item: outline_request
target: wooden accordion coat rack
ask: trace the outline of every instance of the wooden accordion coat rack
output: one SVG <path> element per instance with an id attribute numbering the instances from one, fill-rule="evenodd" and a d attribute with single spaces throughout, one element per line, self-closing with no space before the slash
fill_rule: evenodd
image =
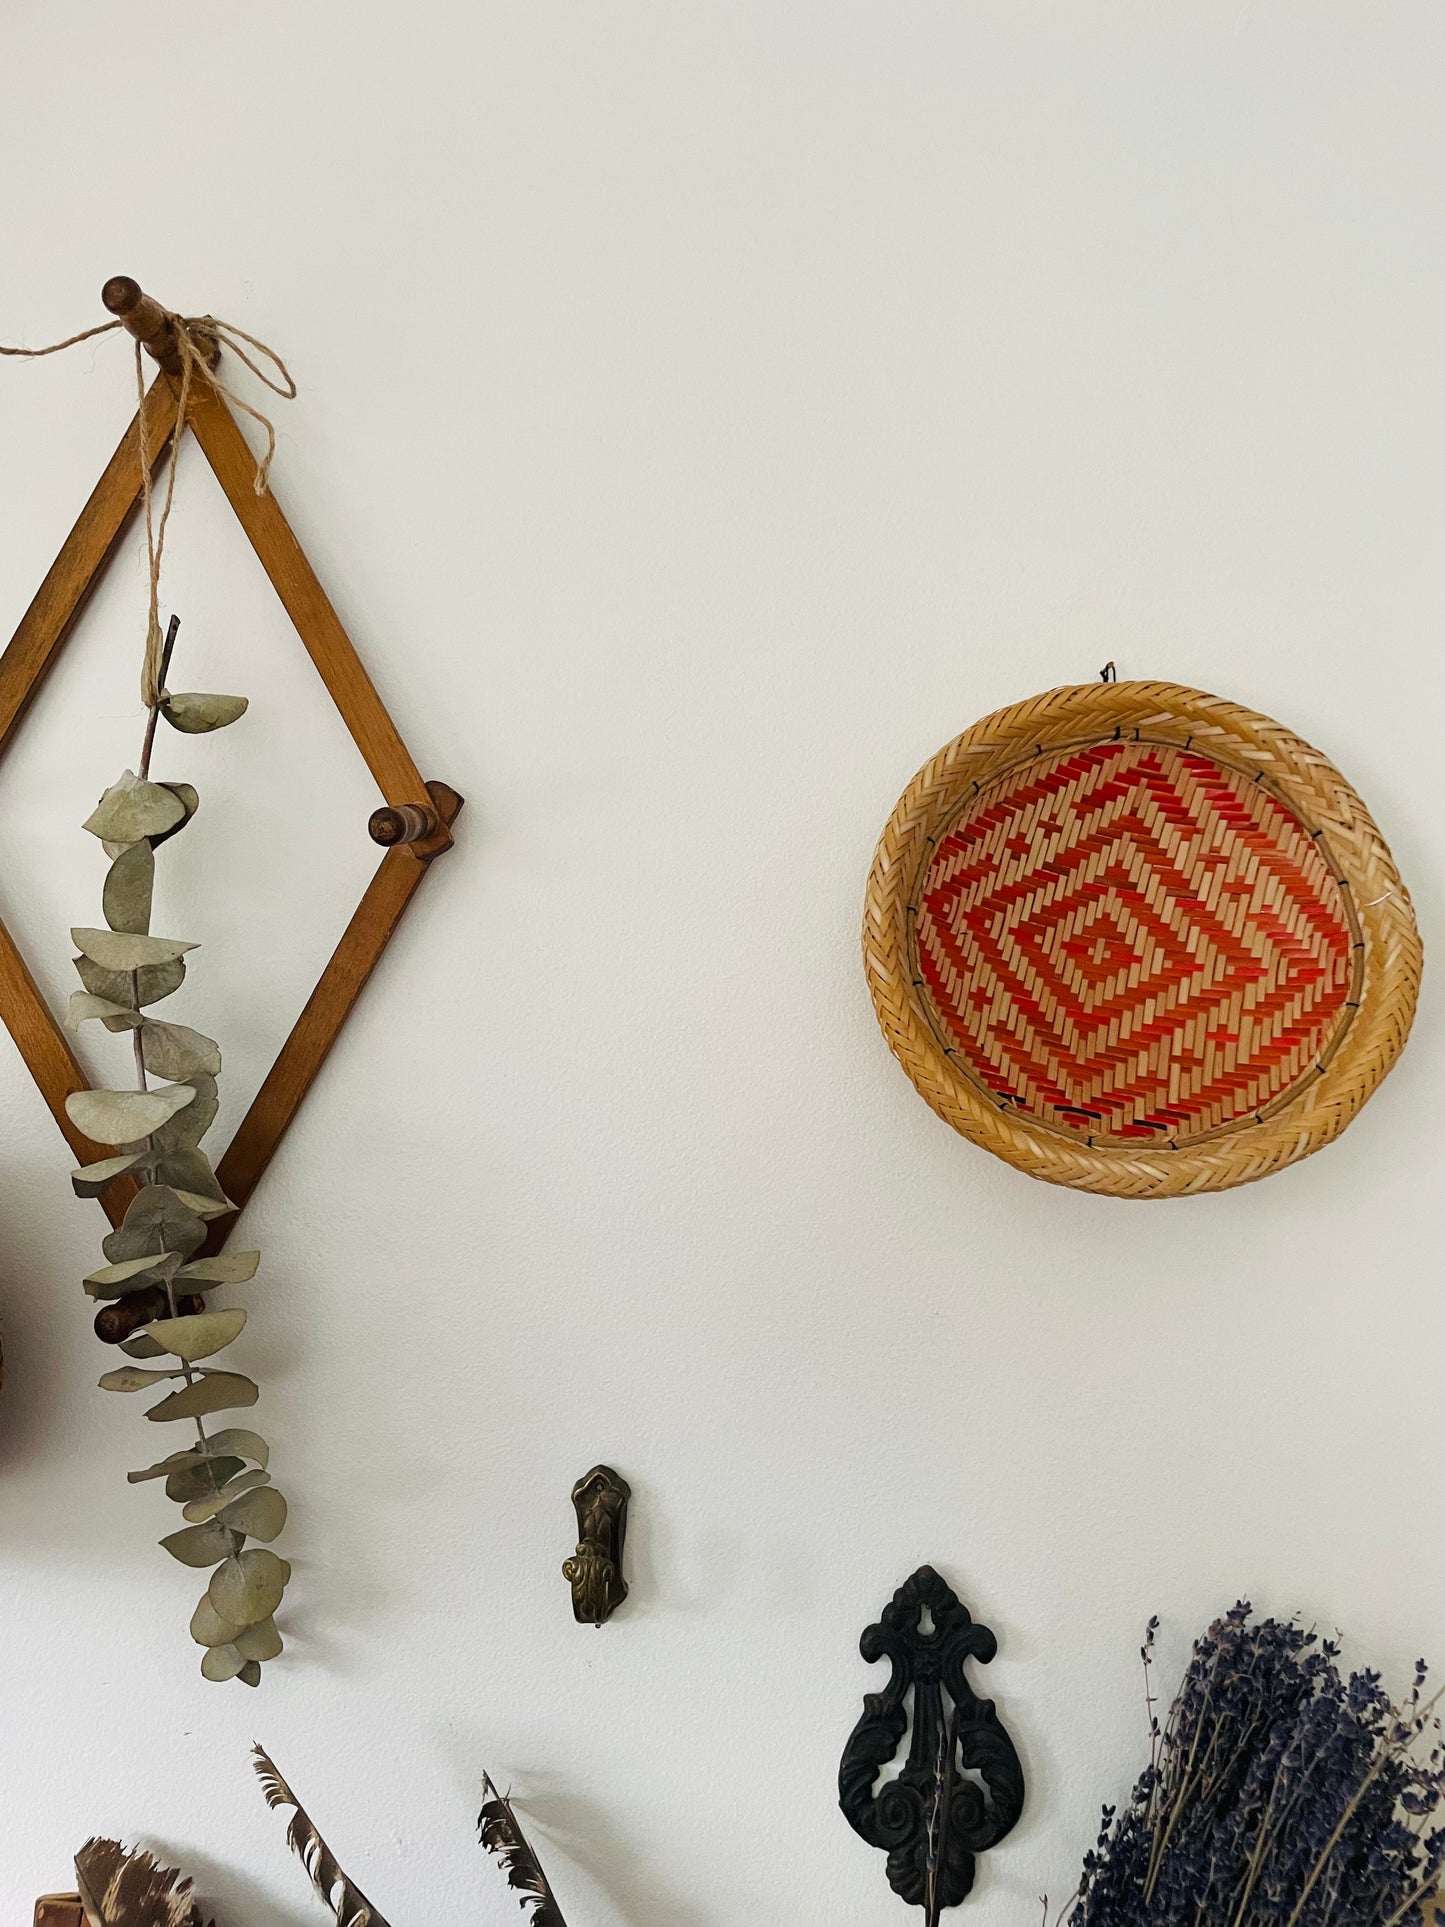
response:
<path id="1" fill-rule="evenodd" d="M 370 817 L 369 834 L 386 852 L 315 988 L 217 1168 L 218 1181 L 239 1209 L 251 1195 L 432 861 L 452 846 L 451 826 L 464 800 L 444 782 L 424 781 L 269 486 L 257 493 L 255 460 L 224 397 L 207 381 L 190 384 L 184 424 L 195 437 L 386 802 Z M 152 472 L 161 462 L 176 427 L 181 393 L 181 363 L 168 313 L 126 276 L 106 282 L 101 299 L 154 359 L 160 370 L 0 660 L 0 755 L 57 657 L 142 497 L 141 449 Z M 66 1115 L 65 1099 L 89 1084 L 11 937 L 0 920 L 0 1013 L 79 1164 L 111 1155 L 79 1132 Z M 122 1175 L 101 1197 L 112 1223 L 119 1223 L 135 1190 L 134 1180 Z M 219 1250 L 236 1215 L 212 1222 L 204 1252 Z"/>

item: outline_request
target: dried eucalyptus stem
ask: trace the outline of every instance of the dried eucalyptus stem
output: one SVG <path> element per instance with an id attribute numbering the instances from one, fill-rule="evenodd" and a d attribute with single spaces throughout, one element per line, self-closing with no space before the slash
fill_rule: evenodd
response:
<path id="1" fill-rule="evenodd" d="M 205 1293 L 255 1276 L 257 1251 L 196 1257 L 210 1220 L 233 1211 L 200 1144 L 216 1113 L 221 1054 L 214 1041 L 183 1025 L 157 1021 L 143 1013 L 182 985 L 191 942 L 150 935 L 156 848 L 188 826 L 200 801 L 190 784 L 150 780 L 151 759 L 160 718 L 186 735 L 209 732 L 235 721 L 248 706 L 243 698 L 197 693 L 169 694 L 164 685 L 179 625 L 173 617 L 164 645 L 155 699 L 149 706 L 138 775 L 128 770 L 105 793 L 83 827 L 101 840 L 111 863 L 103 891 L 104 928 L 72 930 L 83 989 L 70 997 L 69 1025 L 97 1020 L 111 1033 L 131 1032 L 137 1086 L 130 1090 L 95 1089 L 72 1094 L 65 1108 L 79 1130 L 117 1153 L 71 1174 L 77 1196 L 94 1198 L 127 1172 L 140 1185 L 120 1225 L 102 1241 L 106 1264 L 83 1281 L 90 1296 L 107 1302 L 95 1318 L 97 1335 L 137 1359 L 175 1358 L 176 1364 L 155 1370 L 132 1364 L 102 1375 L 101 1389 L 134 1393 L 174 1379 L 183 1382 L 146 1412 L 151 1421 L 193 1420 L 197 1443 L 127 1477 L 132 1483 L 159 1477 L 189 1523 L 160 1542 L 179 1562 L 215 1571 L 191 1619 L 191 1635 L 205 1650 L 200 1669 L 207 1679 L 259 1684 L 261 1664 L 283 1650 L 273 1619 L 291 1572 L 288 1563 L 265 1547 L 284 1528 L 287 1502 L 268 1480 L 269 1447 L 256 1432 L 231 1427 L 208 1435 L 203 1422 L 208 1414 L 253 1405 L 260 1394 L 250 1377 L 197 1362 L 212 1358 L 236 1338 L 247 1322 L 244 1309 L 208 1310 Z"/>

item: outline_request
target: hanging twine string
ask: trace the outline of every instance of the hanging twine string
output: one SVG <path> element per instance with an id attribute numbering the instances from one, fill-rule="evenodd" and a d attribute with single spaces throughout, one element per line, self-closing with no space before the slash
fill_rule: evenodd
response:
<path id="1" fill-rule="evenodd" d="M 164 699 L 163 676 L 164 641 L 159 620 L 161 561 L 174 495 L 180 443 L 187 418 L 188 404 L 195 382 L 206 381 L 215 394 L 259 424 L 266 436 L 266 452 L 256 463 L 253 484 L 256 494 L 265 493 L 276 446 L 275 426 L 265 414 L 244 400 L 218 375 L 213 364 L 223 345 L 271 391 L 285 400 L 296 399 L 298 388 L 280 356 L 268 345 L 237 327 L 210 315 L 189 318 L 165 311 L 181 365 L 176 413 L 169 436 L 170 462 L 158 519 L 154 512 L 152 465 L 147 459 L 144 361 L 141 341 L 134 342 L 138 409 L 136 423 L 148 564 L 148 615 L 141 685 L 142 699 L 148 709 L 155 710 Z M 123 327 L 118 318 L 40 348 L 21 348 L 0 344 L 0 356 L 40 359 Z M 246 348 L 254 349 L 261 360 L 254 359 Z"/>

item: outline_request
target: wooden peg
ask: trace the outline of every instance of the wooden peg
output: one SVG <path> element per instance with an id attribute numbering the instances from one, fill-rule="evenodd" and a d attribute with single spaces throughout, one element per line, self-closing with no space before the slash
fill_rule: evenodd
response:
<path id="1" fill-rule="evenodd" d="M 182 361 L 173 326 L 165 309 L 128 276 L 115 276 L 106 281 L 101 292 L 102 304 L 118 318 L 166 373 L 178 377 L 182 374 Z M 219 357 L 219 347 L 213 340 L 207 343 L 209 365 L 214 366 Z"/>
<path id="2" fill-rule="evenodd" d="M 436 833 L 438 821 L 435 811 L 428 807 L 414 804 L 405 804 L 397 806 L 385 806 L 372 813 L 368 825 L 369 835 L 374 842 L 385 847 L 411 844 L 423 841 Z"/>
<path id="3" fill-rule="evenodd" d="M 154 1285 L 131 1293 L 98 1311 L 93 1322 L 96 1336 L 107 1344 L 119 1345 L 145 1325 L 169 1317 L 169 1299 L 164 1286 Z M 176 1298 L 176 1314 L 182 1317 L 205 1311 L 205 1300 L 199 1294 L 177 1293 Z"/>

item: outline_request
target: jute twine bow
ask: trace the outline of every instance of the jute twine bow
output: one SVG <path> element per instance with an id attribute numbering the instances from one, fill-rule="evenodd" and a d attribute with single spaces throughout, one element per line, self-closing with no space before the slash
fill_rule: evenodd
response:
<path id="1" fill-rule="evenodd" d="M 210 315 L 187 318 L 165 310 L 181 363 L 177 411 L 168 439 L 171 457 L 158 520 L 153 509 L 152 465 L 146 458 L 144 398 L 146 389 L 142 345 L 136 340 L 134 354 L 138 409 L 136 422 L 147 550 L 149 586 L 147 630 L 141 685 L 142 701 L 152 711 L 163 701 L 163 638 L 159 618 L 160 570 L 167 526 L 173 501 L 180 441 L 184 430 L 192 384 L 203 379 L 219 396 L 259 423 L 266 435 L 266 453 L 257 462 L 253 484 L 257 495 L 265 493 L 276 444 L 274 425 L 267 416 L 244 400 L 218 375 L 212 364 L 221 345 L 230 350 L 268 389 L 284 399 L 296 399 L 297 387 L 282 359 L 271 347 L 238 327 Z M 0 344 L 0 356 L 39 359 L 124 327 L 118 318 L 40 348 L 21 348 Z M 274 376 L 246 351 L 248 346 L 276 370 Z"/>

